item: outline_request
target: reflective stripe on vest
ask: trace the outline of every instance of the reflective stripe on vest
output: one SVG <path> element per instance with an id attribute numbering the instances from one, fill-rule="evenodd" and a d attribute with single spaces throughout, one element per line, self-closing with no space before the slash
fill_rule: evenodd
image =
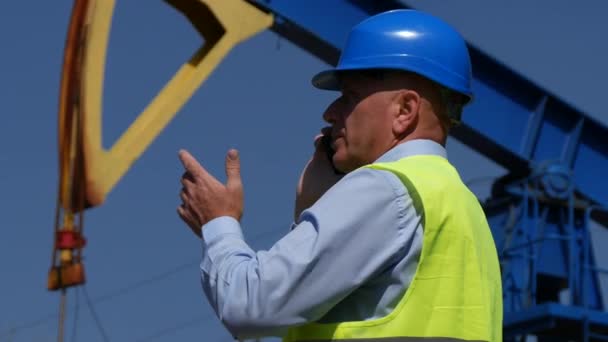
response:
<path id="1" fill-rule="evenodd" d="M 415 208 L 423 216 L 423 245 L 416 272 L 410 285 L 393 311 L 385 317 L 364 321 L 329 324 L 313 323 L 289 329 L 285 341 L 380 341 L 386 342 L 401 341 L 502 341 L 502 295 L 500 271 L 495 244 L 482 209 L 477 199 L 462 182 L 457 172 L 446 159 L 438 156 L 422 155 L 404 158 L 395 162 L 373 164 L 365 167 L 393 172 L 403 182 L 412 198 Z"/>

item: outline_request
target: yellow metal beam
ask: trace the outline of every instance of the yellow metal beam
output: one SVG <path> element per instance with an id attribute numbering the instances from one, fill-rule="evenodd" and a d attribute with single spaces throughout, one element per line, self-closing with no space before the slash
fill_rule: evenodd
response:
<path id="1" fill-rule="evenodd" d="M 102 145 L 102 95 L 107 46 L 115 0 L 97 0 L 89 8 L 86 19 L 87 25 L 85 43 L 82 53 L 82 68 L 80 74 L 80 106 L 79 111 L 83 120 L 82 150 L 84 155 L 86 200 L 88 207 L 102 204 L 108 194 L 133 163 L 146 149 L 235 45 L 271 26 L 273 19 L 271 14 L 265 13 L 243 0 L 165 0 L 172 6 L 184 14 L 204 38 L 205 43 L 188 61 L 183 64 L 171 79 L 139 115 L 130 126 L 107 151 Z M 62 206 L 67 209 L 74 209 L 72 204 L 67 202 L 67 196 L 62 196 Z M 62 160 L 70 156 L 63 155 Z M 61 191 L 62 195 L 68 191 Z"/>

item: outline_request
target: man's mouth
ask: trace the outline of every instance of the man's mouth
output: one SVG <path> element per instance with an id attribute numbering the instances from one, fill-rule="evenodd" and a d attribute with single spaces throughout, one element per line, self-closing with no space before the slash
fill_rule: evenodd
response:
<path id="1" fill-rule="evenodd" d="M 332 136 L 331 141 L 331 143 L 330 143 L 333 150 L 336 150 L 338 145 L 339 145 L 338 140 L 342 138 L 344 136 L 340 135 L 336 135 L 338 136 Z"/>

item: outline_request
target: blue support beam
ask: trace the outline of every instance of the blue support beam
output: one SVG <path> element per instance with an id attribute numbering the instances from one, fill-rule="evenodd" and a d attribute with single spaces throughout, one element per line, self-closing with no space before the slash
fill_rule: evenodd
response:
<path id="1" fill-rule="evenodd" d="M 608 204 L 608 182 L 601 181 L 608 167 L 608 128 L 515 72 L 502 65 L 473 46 L 469 46 L 473 64 L 475 101 L 465 109 L 463 117 L 464 124 L 453 130 L 452 135 L 475 150 L 517 175 L 525 176 L 540 164 L 550 161 L 572 171 L 573 179 L 578 197 L 591 203 Z M 335 65 L 350 28 L 368 16 L 390 9 L 404 8 L 398 1 L 347 0 L 248 0 L 263 10 L 274 13 L 277 18 L 273 30 L 329 64 Z M 604 213 L 594 218 L 608 226 L 608 214 Z"/>

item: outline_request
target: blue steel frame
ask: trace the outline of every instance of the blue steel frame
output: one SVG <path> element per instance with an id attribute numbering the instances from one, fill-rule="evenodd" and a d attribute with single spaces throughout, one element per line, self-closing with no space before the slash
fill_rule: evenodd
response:
<path id="1" fill-rule="evenodd" d="M 568 338 L 587 341 L 591 339 L 608 340 L 608 314 L 603 311 L 603 303 L 597 274 L 604 271 L 595 266 L 588 227 L 592 217 L 608 227 L 608 212 L 600 206 L 608 203 L 608 182 L 599 181 L 608 169 L 608 128 L 562 100 L 469 45 L 473 67 L 475 101 L 465 109 L 462 125 L 453 130 L 452 136 L 509 170 L 510 174 L 495 183 L 492 198 L 485 206 L 501 259 L 505 312 L 505 340 L 513 340 L 527 334 L 538 334 L 540 340 L 562 340 Z M 406 7 L 398 1 L 348 0 L 248 0 L 263 10 L 274 13 L 276 17 L 272 30 L 331 65 L 335 65 L 350 28 L 369 16 L 383 11 Z M 566 288 L 570 295 L 563 295 Z"/>
<path id="2" fill-rule="evenodd" d="M 591 338 L 598 339 L 602 336 L 608 341 L 608 315 L 604 311 L 598 275 L 607 271 L 597 267 L 590 247 L 590 233 L 588 229 L 592 211 L 599 208 L 578 203 L 572 190 L 557 195 L 541 184 L 553 175 L 548 167 L 522 179 L 502 180 L 495 185 L 494 197 L 484 205 L 496 243 L 502 268 L 505 317 L 505 339 L 509 340 L 524 332 L 547 336 L 587 341 Z"/>
<path id="3" fill-rule="evenodd" d="M 473 46 L 469 45 L 473 66 L 474 77 L 473 88 L 476 99 L 464 110 L 463 124 L 451 133 L 454 137 L 514 173 L 526 176 L 537 164 L 553 161 L 572 171 L 574 175 L 573 181 L 579 198 L 594 204 L 608 204 L 608 182 L 600 182 L 608 169 L 608 129 L 606 125 L 595 121 L 584 113 L 502 65 Z M 406 7 L 398 1 L 348 0 L 248 0 L 266 11 L 273 12 L 278 18 L 271 29 L 331 65 L 336 65 L 342 47 L 352 26 L 371 15 L 387 10 Z M 601 215 L 597 215 L 597 219 L 608 226 L 608 221 Z"/>

